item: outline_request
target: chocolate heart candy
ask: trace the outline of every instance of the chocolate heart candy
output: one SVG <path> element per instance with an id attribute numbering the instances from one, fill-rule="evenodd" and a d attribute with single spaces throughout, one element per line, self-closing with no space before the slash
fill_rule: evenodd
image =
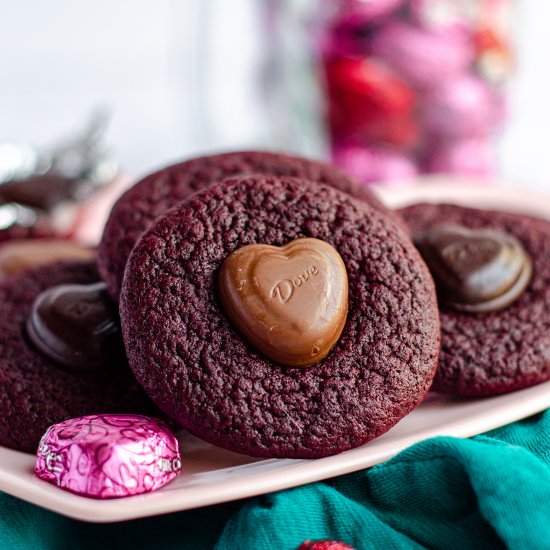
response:
<path id="1" fill-rule="evenodd" d="M 34 345 L 49 358 L 71 371 L 85 372 L 106 366 L 112 360 L 120 360 L 123 350 L 117 310 L 106 292 L 104 282 L 90 285 L 61 285 L 53 287 L 43 292 L 36 298 L 27 321 L 27 333 Z"/>
<path id="2" fill-rule="evenodd" d="M 218 284 L 220 298 L 228 316 L 250 343 L 275 362 L 286 366 L 301 367 L 311 366 L 326 357 L 342 333 L 348 310 L 348 285 L 346 268 L 338 252 L 326 242 L 312 238 L 296 239 L 281 247 L 266 245 L 248 245 L 233 252 L 225 261 L 220 272 Z"/>
<path id="3" fill-rule="evenodd" d="M 456 309 L 475 313 L 497 311 L 505 308 L 519 298 L 529 283 L 532 272 L 532 263 L 520 242 L 510 234 L 496 229 L 469 229 L 458 225 L 446 224 L 433 227 L 415 236 L 414 241 L 432 273 L 441 299 Z"/>

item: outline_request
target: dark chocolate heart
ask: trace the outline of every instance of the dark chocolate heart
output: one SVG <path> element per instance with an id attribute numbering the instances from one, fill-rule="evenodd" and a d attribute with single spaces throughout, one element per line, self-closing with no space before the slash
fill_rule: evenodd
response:
<path id="1" fill-rule="evenodd" d="M 105 367 L 113 360 L 119 363 L 123 349 L 117 308 L 108 296 L 104 282 L 90 285 L 61 285 L 50 288 L 40 294 L 35 300 L 26 324 L 27 333 L 33 344 L 45 355 L 66 369 L 77 372 L 86 372 Z"/>
<path id="2" fill-rule="evenodd" d="M 221 270 L 218 285 L 220 299 L 228 315 L 245 338 L 269 358 L 282 365 L 297 367 L 306 367 L 318 362 L 326 356 L 337 341 L 345 324 L 348 307 L 348 285 L 346 268 L 338 252 L 329 244 L 318 239 L 305 238 L 295 240 L 282 247 L 261 244 L 242 247 L 231 254 L 224 263 Z"/>
<path id="3" fill-rule="evenodd" d="M 434 278 L 440 299 L 456 309 L 475 313 L 497 311 L 507 307 L 521 296 L 530 281 L 532 272 L 532 263 L 520 242 L 513 236 L 503 231 L 495 229 L 470 229 L 457 225 L 446 224 L 436 226 L 416 235 L 413 240 L 427 264 Z"/>

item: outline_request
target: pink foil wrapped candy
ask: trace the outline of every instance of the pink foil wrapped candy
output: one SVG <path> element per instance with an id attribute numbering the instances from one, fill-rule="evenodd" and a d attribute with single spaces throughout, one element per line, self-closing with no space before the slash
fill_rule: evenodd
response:
<path id="1" fill-rule="evenodd" d="M 469 75 L 465 75 L 446 82 L 431 93 L 426 95 L 422 111 L 424 124 L 427 130 L 434 134 L 445 136 L 465 137 L 473 135 L 490 134 L 502 117 L 501 113 L 502 109 L 498 97 L 482 79 Z"/>
<path id="2" fill-rule="evenodd" d="M 140 415 L 118 414 L 104 414 L 70 419 L 50 427 L 42 438 L 38 450 L 35 471 L 37 476 L 64 489 L 89 497 L 103 499 L 130 496 L 152 491 L 160 488 L 179 475 L 181 468 L 178 441 L 165 424 L 158 420 Z"/>
<path id="3" fill-rule="evenodd" d="M 335 164 L 363 183 L 387 181 L 396 181 L 401 182 L 411 180 L 417 175 L 417 170 L 413 161 L 408 157 L 393 150 L 380 147 L 363 147 L 343 144 L 333 147 L 333 159 Z"/>
<path id="4" fill-rule="evenodd" d="M 405 0 L 340 0 L 338 3 L 337 18 L 339 24 L 344 24 L 353 26 L 362 25 L 387 16 L 393 12 L 403 4 Z"/>
<path id="5" fill-rule="evenodd" d="M 446 143 L 441 143 L 433 149 L 429 158 L 427 168 L 429 172 L 465 175 L 485 178 L 490 176 L 495 173 L 495 167 L 496 161 L 494 148 L 489 138 L 475 137 L 461 140 L 453 141 Z"/>
<path id="6" fill-rule="evenodd" d="M 470 41 L 460 33 L 450 32 L 434 32 L 415 27 L 405 22 L 392 22 L 379 30 L 373 37 L 371 47 L 372 54 L 381 58 L 418 88 L 425 89 L 433 88 L 465 71 L 474 58 L 474 49 Z"/>

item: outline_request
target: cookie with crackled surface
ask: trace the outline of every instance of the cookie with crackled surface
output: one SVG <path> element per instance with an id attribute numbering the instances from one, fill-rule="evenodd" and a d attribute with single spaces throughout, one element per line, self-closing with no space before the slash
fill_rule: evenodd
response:
<path id="1" fill-rule="evenodd" d="M 433 386 L 434 391 L 463 396 L 485 396 L 505 393 L 534 385 L 550 379 L 550 222 L 523 215 L 505 212 L 474 209 L 450 204 L 418 204 L 401 209 L 400 213 L 409 227 L 412 236 L 440 224 L 455 224 L 471 229 L 492 229 L 506 232 L 519 241 L 531 259 L 533 268 L 531 281 L 520 297 L 503 310 L 484 313 L 471 313 L 458 311 L 441 300 L 440 307 L 441 329 L 441 347 L 439 363 Z"/>
<path id="2" fill-rule="evenodd" d="M 430 386 L 436 366 L 439 346 L 439 328 L 435 289 L 426 267 L 401 224 L 367 204 L 329 186 L 289 177 L 252 176 L 231 178 L 206 189 L 159 218 L 139 240 L 129 258 L 122 289 L 120 307 L 123 333 L 130 366 L 149 395 L 165 413 L 197 436 L 217 445 L 252 456 L 306 458 L 328 456 L 359 446 L 387 431 L 420 402 Z M 233 324 L 219 302 L 217 283 L 220 267 L 229 255 L 245 245 L 264 244 L 279 246 L 303 237 L 320 239 L 338 250 L 347 271 L 349 290 L 349 311 L 341 336 L 325 359 L 306 369 L 279 366 L 251 345 Z"/>

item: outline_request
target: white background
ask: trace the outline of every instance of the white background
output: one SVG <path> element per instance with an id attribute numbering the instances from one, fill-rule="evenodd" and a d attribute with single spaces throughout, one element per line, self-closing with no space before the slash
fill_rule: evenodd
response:
<path id="1" fill-rule="evenodd" d="M 258 0 L 96 0 L 92 2 L 53 0 L 43 2 L 0 0 L 0 140 L 16 140 L 47 144 L 82 125 L 84 117 L 96 106 L 107 106 L 113 114 L 109 138 L 122 165 L 129 173 L 138 174 L 176 159 L 200 152 L 231 148 L 291 145 L 272 141 L 274 120 L 267 115 L 258 92 L 263 54 L 269 50 L 269 37 L 258 24 Z M 509 124 L 500 144 L 500 163 L 503 179 L 525 185 L 550 186 L 550 143 L 547 136 L 550 123 L 550 3 L 542 0 L 522 0 L 516 3 L 513 31 L 516 36 L 517 68 L 512 86 Z"/>

